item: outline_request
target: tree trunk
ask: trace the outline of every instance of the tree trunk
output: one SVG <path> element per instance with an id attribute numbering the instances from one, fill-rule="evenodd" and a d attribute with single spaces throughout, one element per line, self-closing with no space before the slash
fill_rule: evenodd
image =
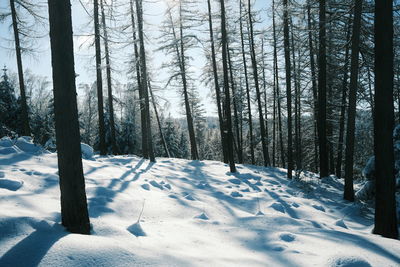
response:
<path id="1" fill-rule="evenodd" d="M 141 79 L 141 83 L 143 90 L 143 97 L 145 104 L 144 104 L 146 119 L 145 125 L 147 134 L 147 144 L 148 154 L 151 162 L 155 162 L 155 158 L 154 153 L 152 140 L 151 125 L 150 116 L 149 101 L 147 83 L 148 78 L 147 77 L 146 57 L 144 44 L 143 27 L 143 17 L 142 4 L 142 0 L 135 0 L 136 4 L 136 9 L 138 20 L 138 30 L 140 49 L 140 61 Z"/>
<path id="2" fill-rule="evenodd" d="M 52 60 L 54 103 L 55 122 L 56 130 L 56 138 L 61 196 L 61 211 L 62 223 L 71 233 L 90 234 L 90 224 L 89 220 L 82 163 L 76 93 L 74 62 L 71 13 L 71 5 L 69 0 L 64 1 L 48 1 L 50 29 L 50 36 Z"/>
<path id="3" fill-rule="evenodd" d="M 17 63 L 18 74 L 20 91 L 21 103 L 22 128 L 22 134 L 25 136 L 30 136 L 31 132 L 29 122 L 29 118 L 27 102 L 25 89 L 23 69 L 22 62 L 20 42 L 19 36 L 18 21 L 15 5 L 15 0 L 10 0 L 11 13 L 13 30 L 14 34 L 15 48 Z"/>
<path id="4" fill-rule="evenodd" d="M 133 0 L 130 0 L 131 18 L 133 37 L 134 50 L 135 60 L 136 75 L 139 94 L 141 121 L 141 126 L 142 148 L 142 156 L 145 158 L 149 158 L 148 147 L 148 142 L 147 137 L 148 139 L 147 126 L 146 128 L 147 123 L 145 103 L 143 93 L 143 89 L 141 79 L 140 62 L 140 58 L 137 45 L 136 31 L 134 13 L 133 4 Z"/>
<path id="5" fill-rule="evenodd" d="M 240 26 L 241 48 L 243 64 L 245 80 L 246 92 L 247 103 L 248 113 L 249 136 L 250 142 L 250 150 L 251 164 L 255 165 L 254 144 L 253 125 L 252 120 L 251 103 L 250 92 L 248 76 L 247 68 L 246 55 L 244 44 L 243 22 L 242 17 L 243 16 L 242 9 L 242 0 L 240 0 L 240 15 L 239 22 Z"/>
<path id="6" fill-rule="evenodd" d="M 114 114 L 113 99 L 112 87 L 111 70 L 109 50 L 108 43 L 108 39 L 107 28 L 104 9 L 103 0 L 100 0 L 101 11 L 103 31 L 104 34 L 103 39 L 105 51 L 106 67 L 107 84 L 108 92 L 108 103 L 109 107 L 110 125 L 111 137 L 112 153 L 115 155 L 119 153 L 116 141 Z"/>
<path id="7" fill-rule="evenodd" d="M 346 138 L 345 161 L 345 176 L 344 195 L 344 199 L 351 201 L 354 201 L 353 174 L 354 150 L 355 128 L 356 105 L 357 95 L 358 78 L 359 60 L 359 45 L 360 35 L 362 4 L 362 0 L 355 0 L 354 18 L 352 34 L 351 57 L 351 72 L 350 76 L 349 99 L 349 103 L 347 123 Z"/>
<path id="8" fill-rule="evenodd" d="M 158 112 L 155 100 L 152 89 L 150 81 L 148 81 L 148 86 L 151 98 L 152 103 L 156 118 L 159 129 L 160 137 L 163 147 L 168 158 L 170 158 L 170 154 L 166 143 L 164 135 L 162 129 L 161 123 Z"/>
<path id="9" fill-rule="evenodd" d="M 291 88 L 291 69 L 290 54 L 289 31 L 288 5 L 288 0 L 283 0 L 284 9 L 284 13 L 283 17 L 284 23 L 284 47 L 285 59 L 286 79 L 286 83 L 287 105 L 287 109 L 288 139 L 288 166 L 287 175 L 288 179 L 292 179 L 293 161 L 292 156 L 293 158 L 292 151 L 292 114 L 291 93 L 292 95 Z"/>
<path id="10" fill-rule="evenodd" d="M 273 28 L 274 50 L 274 71 L 276 96 L 278 112 L 278 126 L 280 145 L 281 157 L 282 167 L 286 166 L 285 161 L 285 157 L 283 141 L 282 119 L 281 105 L 280 98 L 279 77 L 278 63 L 277 56 L 277 39 L 276 35 L 275 14 L 275 4 L 274 0 L 272 1 L 273 9 Z"/>
<path id="11" fill-rule="evenodd" d="M 314 158 L 315 172 L 319 171 L 318 170 L 318 131 L 317 127 L 318 115 L 318 100 L 317 87 L 316 76 L 314 56 L 313 38 L 312 34 L 311 13 L 310 8 L 311 10 L 311 5 L 310 0 L 308 0 L 307 3 L 307 18 L 308 36 L 310 63 L 310 65 L 312 84 L 313 102 L 314 106 L 314 110 L 313 114 L 314 118 Z"/>
<path id="12" fill-rule="evenodd" d="M 346 46 L 344 68 L 344 72 L 342 84 L 342 92 L 341 107 L 339 123 L 339 135 L 337 152 L 336 175 L 339 178 L 341 178 L 342 164 L 343 151 L 343 147 L 345 119 L 347 92 L 348 69 L 349 55 L 350 47 L 349 43 L 350 43 L 351 28 L 352 20 L 351 15 L 348 24 L 348 29 L 346 37 Z"/>
<path id="13" fill-rule="evenodd" d="M 253 26 L 251 11 L 251 5 L 250 0 L 248 0 L 248 8 L 250 35 L 250 51 L 254 78 L 256 93 L 258 107 L 260 126 L 261 139 L 262 143 L 263 158 L 264 162 L 264 166 L 269 166 L 270 162 L 267 144 L 265 127 L 262 107 L 260 87 L 259 85 L 258 70 L 256 59 L 254 39 Z"/>
<path id="14" fill-rule="evenodd" d="M 318 63 L 319 67 L 318 78 L 318 119 L 319 153 L 319 158 L 320 178 L 327 177 L 329 174 L 328 157 L 327 142 L 326 129 L 327 131 L 326 112 L 326 48 L 326 5 L 325 0 L 319 0 L 319 50 Z"/>
<path id="15" fill-rule="evenodd" d="M 230 77 L 232 93 L 233 106 L 234 112 L 234 116 L 235 132 L 236 136 L 237 144 L 235 147 L 235 149 L 237 153 L 238 158 L 238 162 L 242 165 L 243 161 L 242 141 L 240 137 L 239 117 L 238 110 L 237 95 L 236 88 L 234 80 L 233 71 L 229 47 L 229 41 L 227 44 L 227 49 L 228 65 Z"/>
<path id="16" fill-rule="evenodd" d="M 398 228 L 396 216 L 395 183 L 394 153 L 393 144 L 394 109 L 393 98 L 393 1 L 389 0 L 375 0 L 375 105 L 374 128 L 374 141 L 376 180 L 375 222 L 374 233 L 385 237 L 398 239 Z"/>
<path id="17" fill-rule="evenodd" d="M 209 31 L 210 31 L 211 54 L 212 60 L 213 72 L 214 84 L 215 88 L 217 105 L 219 122 L 220 131 L 220 135 L 222 147 L 223 157 L 223 161 L 224 163 L 228 163 L 228 158 L 227 154 L 225 137 L 223 124 L 224 126 L 224 120 L 222 112 L 221 103 L 221 96 L 219 84 L 217 67 L 216 60 L 216 56 L 214 43 L 213 30 L 212 20 L 211 5 L 210 0 L 207 0 L 208 8 Z"/>
<path id="18" fill-rule="evenodd" d="M 179 13 L 180 23 L 179 27 L 180 33 L 180 46 L 178 52 L 178 56 L 180 63 L 182 81 L 185 106 L 186 115 L 188 127 L 189 135 L 191 150 L 191 156 L 192 160 L 198 160 L 199 158 L 196 141 L 192 114 L 189 101 L 188 89 L 186 76 L 185 53 L 183 39 L 183 27 L 181 17 L 181 2 L 180 4 L 180 15 Z"/>
<path id="19" fill-rule="evenodd" d="M 229 83 L 228 69 L 227 58 L 227 37 L 225 17 L 225 5 L 224 0 L 220 0 L 221 24 L 221 37 L 222 51 L 223 73 L 224 81 L 225 103 L 225 110 L 226 126 L 225 128 L 227 132 L 227 149 L 230 168 L 230 172 L 234 173 L 236 170 L 234 159 L 233 150 L 233 137 L 232 128 L 231 113 L 231 109 Z"/>
<path id="20" fill-rule="evenodd" d="M 94 19 L 95 39 L 95 43 L 96 65 L 96 77 L 98 104 L 98 110 L 99 132 L 99 145 L 100 155 L 106 155 L 107 151 L 105 140 L 105 129 L 104 118 L 103 95 L 102 75 L 101 62 L 101 57 L 100 36 L 99 27 L 98 0 L 94 0 Z"/>

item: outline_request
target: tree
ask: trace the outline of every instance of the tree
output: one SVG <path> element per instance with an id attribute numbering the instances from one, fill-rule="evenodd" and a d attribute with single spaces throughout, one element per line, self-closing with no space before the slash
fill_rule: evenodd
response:
<path id="1" fill-rule="evenodd" d="M 328 176 L 329 172 L 328 159 L 327 140 L 326 131 L 327 127 L 326 116 L 326 103 L 327 105 L 326 96 L 326 5 L 325 0 L 319 0 L 319 44 L 318 67 L 319 71 L 318 72 L 318 125 L 319 147 L 319 156 L 320 178 Z"/>
<path id="2" fill-rule="evenodd" d="M 251 5 L 250 0 L 248 0 L 248 7 L 250 34 L 249 38 L 250 40 L 250 50 L 253 72 L 254 79 L 255 85 L 258 108 L 261 137 L 262 147 L 263 154 L 264 166 L 269 166 L 270 162 L 267 143 L 267 138 L 264 121 L 261 99 L 261 94 L 260 90 L 258 74 L 258 70 L 255 51 L 254 36 L 253 24 L 251 10 Z"/>
<path id="3" fill-rule="evenodd" d="M 73 48 L 72 26 L 71 15 L 71 5 L 69 0 L 63 1 L 56 1 L 48 0 L 49 9 L 50 35 L 52 62 L 54 102 L 56 128 L 56 142 L 57 146 L 61 196 L 61 211 L 62 223 L 71 233 L 90 234 L 90 225 L 87 206 L 83 168 L 82 164 L 77 106 Z"/>
<path id="4" fill-rule="evenodd" d="M 103 0 L 100 0 L 101 13 L 103 32 L 103 39 L 105 52 L 106 68 L 107 87 L 108 91 L 108 102 L 109 120 L 111 135 L 110 133 L 111 141 L 112 151 L 113 155 L 118 154 L 118 148 L 116 144 L 116 140 L 114 115 L 113 98 L 112 87 L 111 70 L 110 55 L 108 41 L 108 35 L 107 31 L 106 18 L 105 16 Z"/>
<path id="5" fill-rule="evenodd" d="M 288 165 L 287 176 L 290 180 L 292 177 L 293 163 L 292 140 L 292 111 L 291 94 L 292 96 L 291 87 L 291 65 L 290 54 L 289 31 L 289 27 L 288 4 L 288 0 L 283 0 L 284 8 L 284 14 L 283 18 L 284 22 L 284 48 L 285 58 L 286 80 L 286 87 L 287 107 L 288 141 L 288 145 L 287 149 L 288 153 Z"/>
<path id="6" fill-rule="evenodd" d="M 20 92 L 21 98 L 21 105 L 23 129 L 22 134 L 26 136 L 30 136 L 31 132 L 30 130 L 28 110 L 26 95 L 25 89 L 24 76 L 22 62 L 21 49 L 19 31 L 18 24 L 19 18 L 18 18 L 15 6 L 15 0 L 10 0 L 11 13 L 12 19 L 12 23 L 14 34 L 15 49 L 16 55 L 18 72 Z"/>
<path id="7" fill-rule="evenodd" d="M 140 75 L 141 79 L 141 83 L 143 95 L 143 99 L 145 103 L 144 105 L 146 117 L 145 125 L 142 125 L 142 127 L 146 127 L 148 129 L 146 131 L 148 135 L 147 138 L 147 144 L 148 154 L 151 162 L 155 162 L 155 157 L 153 147 L 153 143 L 151 131 L 151 126 L 149 102 L 148 89 L 148 84 L 146 59 L 146 55 L 144 43 L 143 24 L 143 17 L 142 0 L 135 0 L 136 5 L 136 9 L 138 24 L 138 32 L 140 52 L 140 69 L 141 73 Z"/>
<path id="8" fill-rule="evenodd" d="M 385 237 L 397 239 L 399 234 L 396 216 L 395 187 L 395 178 L 394 159 L 393 140 L 394 116 L 393 89 L 393 1 L 389 0 L 375 0 L 375 28 L 374 32 L 375 42 L 375 90 L 374 137 L 375 164 L 376 186 L 375 215 L 375 226 L 373 232 Z"/>
<path id="9" fill-rule="evenodd" d="M 234 161 L 233 148 L 233 137 L 232 128 L 231 109 L 229 83 L 228 71 L 227 52 L 228 47 L 227 42 L 228 36 L 227 38 L 226 24 L 225 5 L 224 0 L 220 0 L 221 24 L 221 34 L 222 52 L 223 74 L 224 85 L 225 101 L 225 114 L 226 122 L 225 129 L 227 132 L 227 142 L 226 142 L 228 158 L 229 160 L 230 172 L 235 173 L 236 169 Z"/>
<path id="10" fill-rule="evenodd" d="M 100 155 L 106 155 L 105 131 L 104 113 L 103 98 L 102 74 L 101 65 L 101 55 L 100 38 L 99 23 L 98 4 L 98 0 L 94 0 L 94 19 L 95 41 L 96 67 L 96 73 L 97 81 L 96 79 L 97 87 L 98 109 L 99 135 L 99 145 Z"/>
<path id="11" fill-rule="evenodd" d="M 351 42 L 352 40 L 351 51 L 351 72 L 350 76 L 349 99 L 349 103 L 347 123 L 346 139 L 345 162 L 345 176 L 344 195 L 344 199 L 351 201 L 354 201 L 353 174 L 354 150 L 355 128 L 356 102 L 358 79 L 359 57 L 359 44 L 360 34 L 362 6 L 362 0 L 355 0 L 354 18 L 352 35 Z"/>

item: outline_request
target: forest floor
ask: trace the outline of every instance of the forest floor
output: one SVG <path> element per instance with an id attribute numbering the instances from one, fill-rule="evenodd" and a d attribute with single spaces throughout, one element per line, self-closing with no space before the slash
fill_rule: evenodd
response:
<path id="1" fill-rule="evenodd" d="M 60 224 L 60 194 L 57 171 L 57 154 L 44 151 L 28 142 L 12 146 L 6 141 L 0 143 L 0 266 L 228 266 L 345 266 L 349 267 L 384 266 L 400 266 L 400 241 L 388 239 L 371 234 L 373 226 L 373 209 L 366 204 L 345 202 L 342 198 L 343 181 L 331 177 L 320 180 L 311 173 L 304 173 L 300 180 L 290 181 L 286 179 L 286 170 L 237 164 L 238 173 L 231 174 L 226 164 L 214 161 L 194 161 L 179 159 L 158 158 L 155 164 L 135 156 L 94 157 L 83 161 L 90 218 L 92 226 L 92 236 L 68 234 Z"/>

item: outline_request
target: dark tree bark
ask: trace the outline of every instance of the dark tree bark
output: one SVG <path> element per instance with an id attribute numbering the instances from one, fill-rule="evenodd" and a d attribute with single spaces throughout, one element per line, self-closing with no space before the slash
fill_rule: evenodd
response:
<path id="1" fill-rule="evenodd" d="M 286 164 L 285 163 L 285 157 L 283 141 L 282 119 L 281 105 L 280 98 L 279 76 L 278 62 L 277 57 L 277 38 L 276 34 L 275 13 L 275 4 L 274 0 L 272 1 L 273 17 L 273 28 L 274 50 L 274 72 L 275 84 L 276 100 L 277 104 L 278 122 L 279 141 L 280 143 L 281 161 L 283 168 Z"/>
<path id="2" fill-rule="evenodd" d="M 339 133 L 337 153 L 336 172 L 336 176 L 341 179 L 342 166 L 343 148 L 344 134 L 345 118 L 347 99 L 347 91 L 348 69 L 350 46 L 350 41 L 351 29 L 352 19 L 350 15 L 348 25 L 348 30 L 346 36 L 345 60 L 343 70 L 344 75 L 343 76 L 342 87 L 342 91 L 341 108 L 339 122 Z"/>
<path id="3" fill-rule="evenodd" d="M 310 62 L 311 78 L 312 86 L 313 100 L 314 108 L 313 112 L 314 120 L 314 158 L 315 172 L 318 172 L 318 130 L 318 102 L 317 83 L 315 67 L 314 54 L 313 38 L 312 34 L 311 11 L 311 4 L 309 0 L 307 2 L 307 19 L 308 37 Z"/>
<path id="4" fill-rule="evenodd" d="M 250 143 L 250 150 L 251 164 L 255 165 L 254 144 L 253 126 L 252 119 L 251 105 L 250 90 L 248 76 L 247 68 L 246 55 L 244 44 L 243 22 L 243 20 L 242 15 L 243 17 L 242 8 L 242 0 L 240 0 L 240 15 L 239 22 L 240 26 L 241 48 L 242 57 L 245 80 L 246 91 L 246 95 L 248 114 L 249 135 Z"/>
<path id="5" fill-rule="evenodd" d="M 225 112 L 226 124 L 225 128 L 227 132 L 227 143 L 226 141 L 229 162 L 230 168 L 230 172 L 234 173 L 236 170 L 234 159 L 233 150 L 233 135 L 232 130 L 231 109 L 229 83 L 228 69 L 227 54 L 227 38 L 226 26 L 225 5 L 224 0 L 220 0 L 221 24 L 221 37 L 222 51 L 223 73 L 225 100 Z"/>
<path id="6" fill-rule="evenodd" d="M 19 37 L 18 20 L 15 5 L 15 0 L 10 0 L 11 13 L 12 19 L 12 23 L 14 35 L 15 50 L 16 54 L 18 74 L 20 91 L 21 103 L 21 112 L 23 128 L 22 129 L 22 134 L 25 136 L 30 136 L 31 132 L 29 122 L 29 118 L 27 102 L 26 95 L 23 70 L 22 61 L 20 41 Z"/>
<path id="7" fill-rule="evenodd" d="M 219 85 L 217 65 L 216 62 L 216 56 L 214 42 L 213 29 L 212 18 L 211 5 L 210 0 L 207 0 L 208 8 L 208 13 L 209 27 L 210 35 L 211 51 L 211 55 L 213 70 L 214 85 L 215 89 L 217 105 L 218 114 L 221 140 L 223 155 L 223 161 L 228 164 L 228 158 L 227 154 L 225 137 L 223 124 L 224 126 L 224 120 L 222 112 L 221 101 L 221 94 Z"/>
<path id="8" fill-rule="evenodd" d="M 152 103 L 156 118 L 159 129 L 160 137 L 163 147 L 168 158 L 170 158 L 170 154 L 165 139 L 162 129 L 162 127 L 158 112 L 157 107 L 153 93 L 153 92 L 150 81 L 148 81 L 148 86 Z"/>
<path id="9" fill-rule="evenodd" d="M 362 4 L 362 0 L 355 0 L 354 18 L 352 34 L 351 57 L 351 72 L 350 77 L 349 98 L 349 102 L 347 122 L 346 138 L 345 161 L 345 175 L 344 196 L 345 200 L 354 201 L 353 175 L 354 151 L 355 127 L 356 106 L 357 94 L 358 79 L 359 59 L 359 44 L 360 36 Z"/>
<path id="10" fill-rule="evenodd" d="M 144 43 L 143 24 L 143 19 L 142 0 L 135 0 L 136 5 L 136 9 L 138 24 L 138 30 L 140 50 L 140 59 L 141 83 L 144 102 L 145 113 L 146 115 L 145 125 L 141 125 L 146 127 L 147 139 L 146 137 L 148 154 L 151 162 L 155 162 L 155 158 L 153 146 L 151 127 L 150 113 L 149 104 L 149 100 L 147 84 L 148 79 L 147 75 L 146 56 Z"/>
<path id="11" fill-rule="evenodd" d="M 286 84 L 287 106 L 287 110 L 288 116 L 287 114 L 288 134 L 288 146 L 287 150 L 288 158 L 288 166 L 287 175 L 288 179 L 292 179 L 293 162 L 292 147 L 292 111 L 291 94 L 292 96 L 291 87 L 291 66 L 290 53 L 289 32 L 289 28 L 288 5 L 288 0 L 283 0 L 284 10 L 283 18 L 284 22 L 284 48 L 285 58 L 286 80 Z"/>
<path id="12" fill-rule="evenodd" d="M 375 0 L 375 96 L 374 135 L 375 166 L 376 184 L 375 221 L 374 233 L 390 238 L 398 239 L 398 228 L 396 216 L 395 183 L 394 153 L 393 146 L 394 109 L 393 98 L 393 5 L 393 1 L 389 0 Z"/>
<path id="13" fill-rule="evenodd" d="M 103 39 L 105 51 L 106 69 L 108 96 L 108 101 L 110 121 L 109 120 L 110 125 L 112 152 L 115 155 L 119 153 L 118 148 L 116 142 L 116 134 L 114 116 L 113 97 L 112 88 L 111 67 L 109 50 L 108 41 L 108 37 L 107 28 L 104 9 L 103 0 L 100 0 L 101 12 L 103 31 L 103 35 L 104 33 Z"/>
<path id="14" fill-rule="evenodd" d="M 96 65 L 96 77 L 98 105 L 98 110 L 99 132 L 99 145 L 100 155 L 106 155 L 107 152 L 105 140 L 105 128 L 104 117 L 103 94 L 102 72 L 101 67 L 101 55 L 100 38 L 99 23 L 98 4 L 98 0 L 94 0 L 94 19 L 95 39 L 95 43 Z"/>
<path id="15" fill-rule="evenodd" d="M 325 0 L 319 0 L 319 49 L 318 64 L 319 68 L 318 77 L 318 119 L 319 153 L 319 160 L 320 178 L 327 177 L 329 174 L 328 157 L 327 142 L 326 129 L 327 131 L 326 110 L 326 103 L 327 105 L 326 96 L 326 5 Z"/>
<path id="16" fill-rule="evenodd" d="M 148 147 L 148 142 L 147 137 L 148 139 L 147 126 L 146 128 L 147 123 L 145 103 L 143 93 L 143 89 L 141 79 L 140 58 L 137 45 L 136 30 L 136 26 L 134 14 L 133 4 L 133 0 L 130 0 L 131 18 L 132 29 L 134 49 L 135 61 L 136 76 L 139 94 L 140 104 L 141 123 L 142 151 L 142 156 L 145 158 L 149 158 Z"/>
<path id="17" fill-rule="evenodd" d="M 251 10 L 251 5 L 250 0 L 248 2 L 249 29 L 250 33 L 249 39 L 250 43 L 250 50 L 252 65 L 254 79 L 256 92 L 260 125 L 261 141 L 262 145 L 263 157 L 264 166 L 269 166 L 270 162 L 267 143 L 267 138 L 265 128 L 263 112 L 262 105 L 260 88 L 259 83 L 258 70 L 255 51 L 254 37 L 253 24 Z"/>
<path id="18" fill-rule="evenodd" d="M 63 1 L 56 1 L 48 0 L 50 28 L 50 36 L 52 60 L 54 103 L 55 122 L 56 128 L 56 143 L 57 147 L 61 197 L 61 211 L 62 223 L 71 233 L 90 234 L 90 225 L 87 207 L 87 203 L 81 155 L 80 139 L 76 93 L 73 47 L 71 11 L 71 5 L 69 0 Z"/>
<path id="19" fill-rule="evenodd" d="M 228 65 L 231 84 L 233 106 L 234 112 L 234 122 L 235 126 L 236 142 L 235 149 L 237 154 L 238 160 L 238 161 L 241 165 L 243 162 L 243 153 L 242 142 L 240 132 L 240 128 L 239 124 L 240 120 L 238 110 L 237 96 L 236 87 L 233 74 L 233 69 L 231 61 L 230 51 L 229 46 L 229 41 L 227 44 L 227 49 Z"/>
<path id="20" fill-rule="evenodd" d="M 180 35 L 179 44 L 179 49 L 177 49 L 177 55 L 179 60 L 181 72 L 184 99 L 186 116 L 187 120 L 191 150 L 191 160 L 198 160 L 199 156 L 197 146 L 193 121 L 192 111 L 190 107 L 190 102 L 188 92 L 188 86 L 186 74 L 186 68 L 185 55 L 183 29 L 181 14 L 181 2 L 180 4 L 179 15 L 180 23 L 179 27 Z"/>

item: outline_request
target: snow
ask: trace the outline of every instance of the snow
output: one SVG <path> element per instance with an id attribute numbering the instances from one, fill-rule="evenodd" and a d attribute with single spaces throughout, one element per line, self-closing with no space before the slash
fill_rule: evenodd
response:
<path id="1" fill-rule="evenodd" d="M 57 154 L 35 149 L 30 140 L 19 140 L 19 148 L 0 155 L 0 266 L 214 266 L 368 266 L 400 266 L 400 244 L 398 240 L 387 239 L 371 234 L 373 223 L 372 207 L 362 203 L 349 203 L 342 199 L 343 182 L 331 176 L 318 181 L 312 173 L 304 173 L 299 181 L 287 181 L 285 169 L 238 165 L 238 174 L 231 174 L 227 165 L 222 162 L 159 158 L 155 164 L 135 156 L 93 156 L 83 160 L 89 211 L 93 233 L 89 236 L 67 233 L 60 223 L 60 211 L 57 160 Z M 0 141 L 0 149 L 16 147 L 5 141 Z"/>

